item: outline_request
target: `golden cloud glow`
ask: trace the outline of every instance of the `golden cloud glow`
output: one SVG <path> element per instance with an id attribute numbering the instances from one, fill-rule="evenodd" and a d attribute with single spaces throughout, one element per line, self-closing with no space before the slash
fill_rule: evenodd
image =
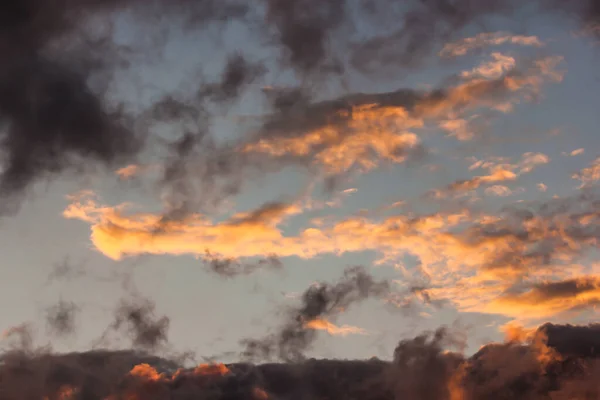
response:
<path id="1" fill-rule="evenodd" d="M 115 171 L 116 174 L 122 179 L 129 179 L 139 174 L 142 168 L 141 166 L 132 164 L 125 167 L 123 167 Z"/>
<path id="2" fill-rule="evenodd" d="M 289 155 L 298 156 L 307 156 L 314 153 L 314 161 L 325 166 L 329 172 L 335 173 L 345 171 L 356 165 L 365 170 L 370 170 L 376 166 L 376 160 L 381 159 L 397 163 L 403 162 L 410 153 L 418 148 L 420 141 L 416 135 L 407 130 L 422 127 L 424 122 L 416 118 L 412 118 L 404 108 L 398 107 L 381 108 L 372 104 L 353 108 L 350 113 L 344 113 L 343 117 L 348 119 L 346 127 L 342 128 L 331 125 L 309 132 L 300 137 L 282 138 L 275 140 L 262 140 L 255 144 L 248 144 L 243 151 L 252 152 L 262 152 L 277 156 Z"/>
<path id="3" fill-rule="evenodd" d="M 472 163 L 468 170 L 485 169 L 489 170 L 489 174 L 476 176 L 471 178 L 457 181 L 449 185 L 444 189 L 440 189 L 430 192 L 435 198 L 443 198 L 453 194 L 472 191 L 486 185 L 493 185 L 485 190 L 486 195 L 504 197 L 514 194 L 514 191 L 504 185 L 499 183 L 516 181 L 518 177 L 524 174 L 532 172 L 537 167 L 549 163 L 550 159 L 547 155 L 540 153 L 528 152 L 523 154 L 520 161 L 516 163 L 512 163 L 508 160 L 504 158 L 499 158 L 487 160 L 478 160 L 474 158 L 470 159 Z"/>
<path id="4" fill-rule="evenodd" d="M 316 319 L 308 322 L 304 325 L 308 328 L 316 330 L 321 330 L 325 331 L 331 335 L 338 336 L 345 336 L 351 334 L 359 334 L 363 335 L 367 333 L 364 329 L 354 326 L 346 325 L 338 326 L 326 320 L 322 319 Z"/>
<path id="5" fill-rule="evenodd" d="M 556 70 L 557 65 L 562 61 L 562 57 L 548 57 L 534 61 L 531 65 L 517 72 L 516 62 L 513 58 L 494 52 L 492 62 L 486 62 L 473 69 L 462 74 L 463 82 L 447 89 L 442 95 L 425 95 L 409 108 L 404 106 L 373 103 L 354 106 L 347 111 L 337 111 L 326 118 L 326 122 L 300 132 L 288 133 L 283 127 L 281 132 L 260 138 L 243 146 L 239 151 L 246 152 L 264 153 L 276 157 L 292 156 L 308 158 L 310 162 L 321 166 L 330 174 L 338 174 L 356 167 L 363 171 L 373 170 L 381 161 L 402 163 L 411 155 L 421 153 L 421 140 L 412 130 L 431 126 L 441 128 L 460 140 L 468 140 L 474 136 L 468 122 L 473 118 L 469 113 L 485 108 L 508 112 L 522 99 L 534 98 L 546 81 L 561 81 L 563 73 Z M 302 120 L 295 124 L 288 122 L 292 131 L 307 122 Z"/>
<path id="6" fill-rule="evenodd" d="M 295 234 L 283 234 L 280 225 L 288 218 L 300 212 L 302 208 L 293 204 L 270 203 L 252 212 L 236 214 L 228 220 L 216 224 L 203 215 L 190 215 L 186 220 L 163 222 L 159 215 L 144 213 L 127 214 L 127 205 L 113 207 L 99 206 L 92 197 L 75 197 L 64 213 L 65 217 L 83 220 L 91 225 L 91 240 L 96 249 L 108 257 L 118 260 L 126 256 L 146 254 L 192 255 L 203 258 L 208 250 L 215 256 L 234 259 L 266 256 L 311 258 L 323 254 L 338 254 L 374 251 L 380 255 L 380 262 L 392 262 L 411 279 L 415 271 L 403 265 L 405 255 L 419 259 L 419 271 L 429 278 L 432 287 L 426 291 L 431 298 L 448 300 L 460 310 L 490 313 L 529 318 L 540 317 L 594 303 L 599 296 L 596 286 L 578 292 L 577 296 L 551 296 L 549 290 L 559 288 L 558 283 L 579 277 L 585 272 L 574 263 L 586 248 L 597 246 L 597 239 L 591 227 L 600 218 L 596 212 L 521 218 L 474 213 L 467 210 L 418 216 L 407 214 L 392 215 L 378 220 L 360 216 L 348 217 L 337 221 L 323 220 L 302 229 Z M 530 289 L 516 293 L 512 286 L 526 278 Z M 335 331 L 333 326 L 318 322 L 320 329 Z M 524 157 L 530 161 L 539 157 Z M 531 165 L 527 160 L 519 165 Z"/>
<path id="7" fill-rule="evenodd" d="M 538 284 L 522 293 L 506 294 L 499 297 L 484 308 L 486 312 L 512 316 L 519 318 L 544 318 L 559 314 L 567 311 L 579 309 L 600 303 L 600 278 L 595 277 L 583 277 L 561 282 L 551 282 Z"/>

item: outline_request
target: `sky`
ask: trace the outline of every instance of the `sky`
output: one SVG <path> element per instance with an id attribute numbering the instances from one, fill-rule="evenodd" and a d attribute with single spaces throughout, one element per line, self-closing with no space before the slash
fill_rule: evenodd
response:
<path id="1" fill-rule="evenodd" d="M 402 361 L 402 349 L 421 343 L 443 361 L 445 394 L 407 386 L 391 390 L 426 398 L 472 399 L 487 398 L 483 389 L 460 392 L 452 385 L 483 349 L 494 349 L 490 343 L 525 343 L 543 368 L 567 354 L 558 349 L 564 326 L 595 330 L 600 292 L 599 217 L 600 147 L 598 106 L 600 99 L 598 2 L 485 2 L 332 0 L 258 1 L 65 1 L 57 7 L 31 1 L 0 12 L 0 50 L 5 60 L 0 68 L 0 290 L 0 325 L 5 348 L 80 354 L 93 350 L 140 349 L 162 356 L 191 352 L 196 362 L 274 361 L 292 365 L 308 358 Z M 552 399 L 573 398 L 571 383 L 565 383 Z M 447 355 L 449 346 L 461 354 L 461 362 Z M 418 339 L 423 332 L 436 332 L 428 343 Z"/>

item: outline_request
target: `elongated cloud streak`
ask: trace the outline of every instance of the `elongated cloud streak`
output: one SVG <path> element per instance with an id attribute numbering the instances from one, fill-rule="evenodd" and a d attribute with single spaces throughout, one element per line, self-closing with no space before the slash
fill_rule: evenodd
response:
<path id="1" fill-rule="evenodd" d="M 73 396 L 113 399 L 125 397 L 166 399 L 190 396 L 196 398 L 233 399 L 306 398 L 388 399 L 475 400 L 511 398 L 533 399 L 546 397 L 561 400 L 598 396 L 599 392 L 594 380 L 598 366 L 597 349 L 597 325 L 578 326 L 545 324 L 537 329 L 503 343 L 489 343 L 470 358 L 449 350 L 459 345 L 449 329 L 442 329 L 400 341 L 391 360 L 311 360 L 290 364 L 201 364 L 193 368 L 182 368 L 175 362 L 141 353 L 100 350 L 80 353 L 35 355 L 17 351 L 4 354 L 0 370 L 3 386 L 3 395 L 12 400 L 31 398 L 66 398 Z"/>
<path id="2" fill-rule="evenodd" d="M 445 44 L 439 55 L 443 57 L 454 57 L 463 56 L 472 51 L 481 49 L 485 47 L 507 44 L 512 44 L 524 46 L 531 46 L 540 47 L 544 45 L 542 41 L 537 36 L 514 35 L 504 32 L 491 32 L 489 33 L 480 33 L 475 36 L 462 39 L 455 42 Z"/>
<path id="3" fill-rule="evenodd" d="M 423 215 L 394 215 L 375 221 L 364 217 L 352 217 L 308 227 L 293 235 L 284 235 L 277 225 L 298 210 L 294 205 L 266 206 L 253 213 L 239 215 L 228 221 L 216 224 L 202 216 L 192 216 L 188 219 L 160 225 L 161 230 L 155 229 L 160 217 L 149 214 L 125 215 L 123 207 L 112 208 L 98 206 L 91 200 L 75 202 L 65 212 L 65 216 L 84 220 L 92 225 L 92 242 L 99 251 L 114 259 L 137 254 L 193 254 L 204 258 L 207 250 L 219 256 L 237 259 L 272 256 L 310 258 L 329 253 L 338 254 L 369 251 L 379 252 L 382 262 L 403 263 L 403 257 L 409 255 L 417 257 L 432 286 L 429 292 L 434 298 L 448 299 L 460 309 L 514 315 L 520 308 L 508 307 L 510 296 L 503 294 L 508 291 L 543 288 L 543 282 L 558 282 L 579 277 L 586 272 L 577 263 L 597 246 L 599 236 L 596 227 L 599 214 L 597 201 L 593 194 L 583 192 L 572 198 L 556 199 L 537 205 L 516 205 L 497 215 L 488 215 L 466 209 L 460 212 Z M 568 300 L 563 307 L 541 302 L 537 316 L 546 316 L 545 305 L 558 311 L 576 308 L 579 303 Z M 528 300 L 526 295 L 514 299 Z M 532 316 L 536 313 L 521 309 Z"/>
<path id="4" fill-rule="evenodd" d="M 309 329 L 321 330 L 325 331 L 330 334 L 336 336 L 345 336 L 351 334 L 366 334 L 365 330 L 359 327 L 347 325 L 338 326 L 326 320 L 322 319 L 316 319 L 308 322 L 306 325 Z"/>

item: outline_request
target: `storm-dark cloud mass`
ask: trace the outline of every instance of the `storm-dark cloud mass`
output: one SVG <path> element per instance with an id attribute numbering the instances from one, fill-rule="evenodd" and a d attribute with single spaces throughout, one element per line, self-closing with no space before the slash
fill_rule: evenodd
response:
<path id="1" fill-rule="evenodd" d="M 84 46 L 75 45 L 85 32 L 85 23 L 94 26 L 95 17 L 109 19 L 112 12 L 141 5 L 136 1 L 59 1 L 28 1 L 1 5 L 0 52 L 4 61 L 0 69 L 0 150 L 2 158 L 0 177 L 0 193 L 5 201 L 18 199 L 30 185 L 43 178 L 80 167 L 94 161 L 109 166 L 132 160 L 142 147 L 143 138 L 133 132 L 132 116 L 126 114 L 122 105 L 108 100 L 104 95 L 90 86 L 92 79 L 97 73 L 118 67 L 108 62 L 119 49 L 112 46 L 99 47 L 111 39 L 112 31 L 94 41 L 83 41 Z M 178 15 L 208 18 L 223 18 L 221 11 L 227 8 L 226 2 L 221 6 L 207 2 L 176 1 L 172 2 L 158 2 L 159 16 L 165 9 Z"/>

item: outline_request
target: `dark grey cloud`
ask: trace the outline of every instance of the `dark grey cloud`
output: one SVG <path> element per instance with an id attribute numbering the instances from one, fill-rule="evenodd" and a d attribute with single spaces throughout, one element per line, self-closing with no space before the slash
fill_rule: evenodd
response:
<path id="1" fill-rule="evenodd" d="M 48 397 L 54 399 L 67 387 L 74 389 L 75 398 L 92 399 L 106 398 L 110 395 L 159 399 L 295 399 L 368 399 L 377 400 L 416 399 L 449 400 L 551 399 L 596 398 L 599 393 L 594 374 L 598 367 L 597 354 L 588 350 L 595 345 L 598 328 L 594 325 L 587 326 L 553 325 L 541 326 L 538 332 L 546 334 L 548 346 L 555 351 L 553 358 L 540 358 L 541 349 L 536 342 L 520 344 L 514 342 L 489 344 L 470 358 L 446 350 L 457 344 L 450 330 L 442 329 L 399 342 L 391 361 L 377 360 L 304 360 L 300 362 L 256 364 L 240 363 L 227 364 L 217 373 L 204 366 L 195 370 L 183 369 L 177 362 L 140 352 L 99 350 L 79 353 L 56 354 L 44 353 L 34 354 L 16 350 L 3 354 L 0 366 L 0 385 L 4 398 L 11 400 Z M 140 364 L 148 364 L 164 375 L 157 380 L 127 373 Z"/>
<path id="2" fill-rule="evenodd" d="M 231 258 L 223 258 L 215 256 L 208 251 L 207 251 L 203 260 L 208 270 L 222 277 L 228 278 L 251 274 L 259 270 L 281 270 L 283 267 L 283 263 L 274 255 L 259 260 L 254 262 L 242 261 Z"/>
<path id="3" fill-rule="evenodd" d="M 304 353 L 309 350 L 315 339 L 317 334 L 315 330 L 306 326 L 308 322 L 322 318 L 332 318 L 353 304 L 371 297 L 380 298 L 391 291 L 388 281 L 377 281 L 361 267 L 354 267 L 346 270 L 341 280 L 335 284 L 321 283 L 311 286 L 301 295 L 301 306 L 289 310 L 288 319 L 277 332 L 262 339 L 247 339 L 242 342 L 245 346 L 244 357 L 251 359 L 270 359 L 274 358 L 287 361 L 296 361 L 305 359 Z"/>
<path id="4" fill-rule="evenodd" d="M 155 305 L 151 300 L 145 299 L 135 299 L 128 301 L 122 301 L 116 311 L 114 320 L 109 330 L 125 333 L 129 338 L 134 348 L 149 351 L 153 351 L 166 344 L 170 322 L 169 318 L 165 316 L 157 316 L 155 312 Z"/>
<path id="5" fill-rule="evenodd" d="M 76 331 L 76 319 L 79 309 L 75 303 L 61 300 L 58 303 L 52 306 L 47 309 L 46 322 L 49 332 L 54 335 L 63 336 L 71 334 Z"/>
<path id="6" fill-rule="evenodd" d="M 92 162 L 111 167 L 133 159 L 142 148 L 144 138 L 134 133 L 132 115 L 126 114 L 121 104 L 114 104 L 90 84 L 95 75 L 117 67 L 111 60 L 121 49 L 110 44 L 112 32 L 93 40 L 80 40 L 86 33 L 84 26 L 97 17 L 110 18 L 110 12 L 129 10 L 142 18 L 178 16 L 197 24 L 207 20 L 223 20 L 244 15 L 248 8 L 228 2 L 178 0 L 171 2 L 155 1 L 147 7 L 142 7 L 139 1 L 94 0 L 53 2 L 25 0 L 14 4 L 4 4 L 0 10 L 0 53 L 4 61 L 0 70 L 0 192 L 5 207 L 11 207 L 34 182 L 68 171 L 76 171 Z M 236 82 L 227 82 L 228 91 Z"/>

